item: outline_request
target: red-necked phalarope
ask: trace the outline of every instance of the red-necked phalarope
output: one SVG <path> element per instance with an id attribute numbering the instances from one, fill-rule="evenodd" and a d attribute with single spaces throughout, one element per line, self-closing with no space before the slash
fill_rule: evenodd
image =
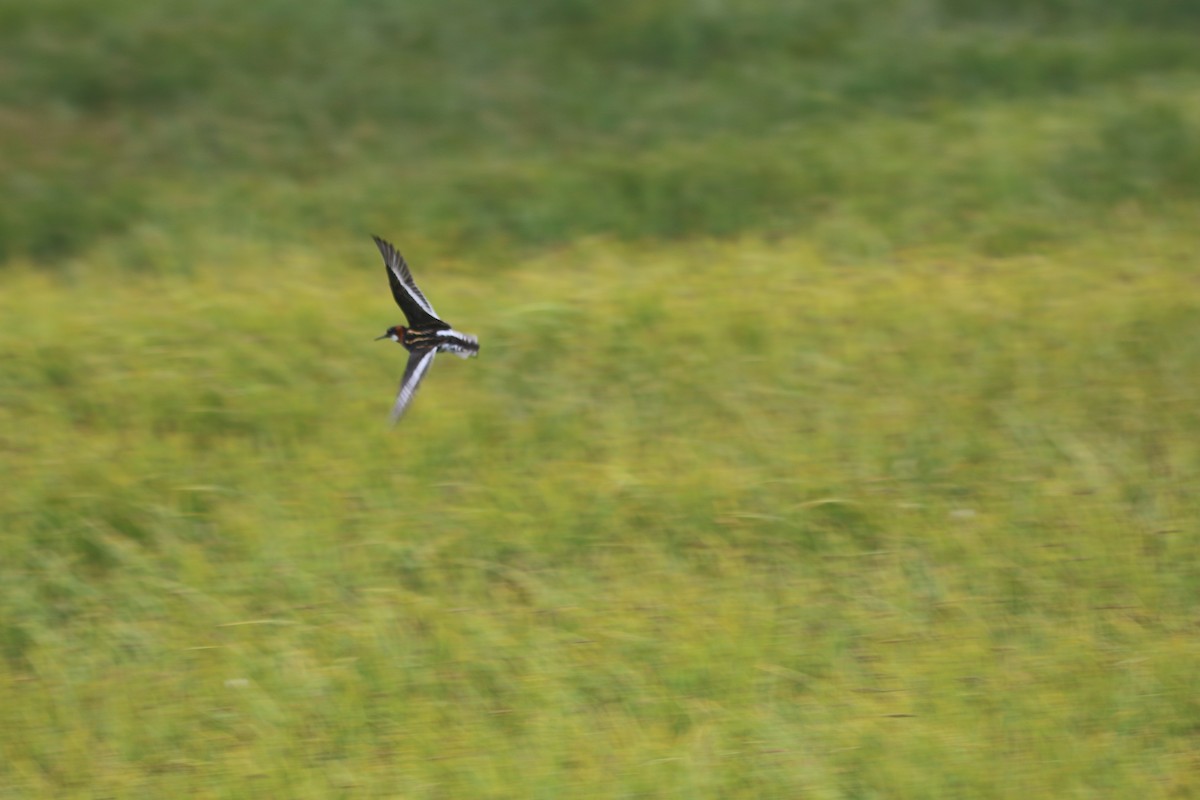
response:
<path id="1" fill-rule="evenodd" d="M 404 346 L 410 354 L 391 414 L 392 425 L 398 421 L 412 400 L 421 381 L 427 372 L 438 352 L 449 352 L 464 359 L 476 356 L 479 350 L 478 340 L 475 336 L 457 331 L 441 319 L 417 286 L 403 257 L 392 245 L 375 235 L 374 239 L 384 259 L 393 297 L 407 319 L 408 326 L 393 326 L 376 340 L 389 339 Z"/>

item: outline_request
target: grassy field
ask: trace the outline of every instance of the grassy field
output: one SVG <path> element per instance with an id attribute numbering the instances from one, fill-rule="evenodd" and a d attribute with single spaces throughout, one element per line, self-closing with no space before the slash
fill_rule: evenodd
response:
<path id="1" fill-rule="evenodd" d="M 776 2 L 384 2 L 232 3 L 55 0 L 0 10 L 0 634 L 0 798 L 1025 798 L 1200 797 L 1200 269 L 1200 53 L 1190 32 L 1200 12 L 1180 2 Z M 440 359 L 399 428 L 385 427 L 404 351 L 373 338 L 398 321 L 369 232 L 397 241 L 439 312 L 482 341 L 479 360 Z"/>
<path id="2" fill-rule="evenodd" d="M 369 339 L 394 319 L 369 239 L 348 259 L 317 262 L 306 249 L 273 256 L 291 270 L 210 271 L 191 279 L 129 278 L 103 264 L 68 286 L 39 272 L 9 273 L 3 291 L 5 538 L 0 541 L 1 796 L 561 797 L 566 796 L 848 797 L 1189 796 L 1195 793 L 1200 701 L 1196 522 L 1200 517 L 1200 305 L 1191 237 L 1098 241 L 1043 256 L 1004 260 L 934 252 L 847 268 L 829 265 L 801 243 L 692 244 L 659 248 L 583 245 L 534 260 L 498 279 L 485 264 L 430 265 L 419 272 L 443 313 L 486 338 L 478 362 L 440 361 L 400 429 L 383 427 L 402 352 Z M 230 252 L 230 264 L 264 263 L 267 252 Z"/>

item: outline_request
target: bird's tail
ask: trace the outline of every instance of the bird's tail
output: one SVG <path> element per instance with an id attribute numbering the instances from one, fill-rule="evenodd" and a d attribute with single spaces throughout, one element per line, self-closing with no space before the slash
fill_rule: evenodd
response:
<path id="1" fill-rule="evenodd" d="M 480 348 L 476 336 L 455 331 L 450 331 L 443 334 L 445 338 L 444 343 L 438 348 L 444 351 L 449 352 L 463 359 L 474 357 L 478 354 Z"/>

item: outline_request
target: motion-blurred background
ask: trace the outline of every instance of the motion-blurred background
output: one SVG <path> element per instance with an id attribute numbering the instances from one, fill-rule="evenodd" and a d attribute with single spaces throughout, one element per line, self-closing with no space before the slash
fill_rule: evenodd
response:
<path id="1" fill-rule="evenodd" d="M 0 1 L 0 798 L 93 797 L 1186 797 L 1199 793 L 1200 447 L 1200 4 L 1178 0 L 526 0 Z M 370 233 L 395 241 L 441 314 L 483 343 L 478 361 L 439 360 L 399 429 L 384 426 L 405 353 L 372 338 L 399 321 Z"/>
<path id="2" fill-rule="evenodd" d="M 809 236 L 839 252 L 878 254 L 897 246 L 952 241 L 995 253 L 1026 252 L 1103 223 L 1123 205 L 1170 206 L 1200 193 L 1200 143 L 1190 103 L 1200 52 L 1195 45 L 1200 6 L 1167 0 L 996 2 L 969 0 L 861 2 L 594 2 L 590 0 L 349 2 L 318 0 L 298 10 L 289 2 L 6 2 L 0 31 L 3 47 L 3 257 L 51 261 L 122 241 L 132 257 L 154 237 L 347 238 L 375 225 L 452 253 L 498 243 L 545 247 L 590 234 L 679 238 L 746 233 Z"/>

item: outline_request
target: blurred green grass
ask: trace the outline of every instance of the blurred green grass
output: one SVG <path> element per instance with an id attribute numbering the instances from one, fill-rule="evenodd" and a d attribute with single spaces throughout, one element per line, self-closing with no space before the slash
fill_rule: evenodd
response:
<path id="1" fill-rule="evenodd" d="M 308 4 L 51 0 L 0 5 L 0 632 L 0 797 L 287 797 L 1186 797 L 1196 794 L 1197 654 L 1200 307 L 1195 265 L 1200 152 L 1199 7 L 1165 0 L 794 2 L 313 2 Z M 438 309 L 484 344 L 478 361 L 440 360 L 398 431 L 384 425 L 404 353 L 370 339 L 397 320 L 368 231 L 397 240 Z"/>
<path id="2" fill-rule="evenodd" d="M 814 234 L 838 255 L 949 240 L 998 253 L 1030 252 L 1051 240 L 1107 223 L 1129 205 L 1157 212 L 1195 202 L 1200 142 L 1193 4 L 1126 2 L 999 3 L 986 0 L 702 3 L 685 0 L 602 3 L 581 0 L 523 3 L 313 1 L 300 10 L 284 3 L 174 2 L 58 0 L 41 4 L 8 3 L 0 13 L 0 185 L 9 199 L 0 210 L 0 257 L 54 261 L 107 238 L 136 244 L 146 230 L 177 239 L 219 231 L 281 240 L 309 230 L 315 238 L 399 227 L 450 252 L 528 252 L 588 234 L 640 238 Z"/>
<path id="3" fill-rule="evenodd" d="M 1183 796 L 1195 791 L 1197 557 L 1200 324 L 1191 238 L 1173 230 L 1003 260 L 944 249 L 838 267 L 804 241 L 677 244 L 661 248 L 585 242 L 500 273 L 470 260 L 436 268 L 409 254 L 426 289 L 452 321 L 486 335 L 480 360 L 439 362 L 402 427 L 389 434 L 384 423 L 403 353 L 369 339 L 393 318 L 369 239 L 350 254 L 248 245 L 191 276 L 129 276 L 120 261 L 98 262 L 71 282 L 23 268 L 7 274 L 0 300 L 3 369 L 0 591 L 0 796 L 156 796 L 185 789 L 200 796 L 696 796 L 713 797 Z M 271 256 L 289 269 L 249 269 Z"/>

